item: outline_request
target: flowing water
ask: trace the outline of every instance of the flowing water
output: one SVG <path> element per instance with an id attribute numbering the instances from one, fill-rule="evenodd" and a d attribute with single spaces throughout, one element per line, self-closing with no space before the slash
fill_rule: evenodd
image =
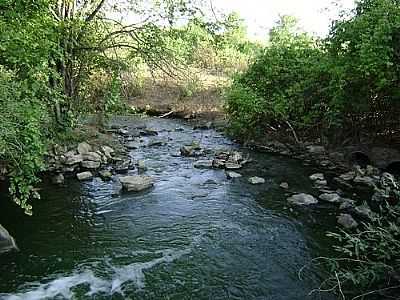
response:
<path id="1" fill-rule="evenodd" d="M 0 205 L 0 221 L 16 238 L 20 251 L 0 256 L 0 299 L 8 300 L 21 299 L 255 299 L 333 299 L 327 294 L 308 296 L 310 291 L 319 286 L 321 281 L 319 268 L 308 268 L 299 276 L 298 271 L 313 258 L 328 253 L 329 241 L 324 234 L 334 220 L 330 207 L 321 206 L 317 210 L 301 208 L 289 209 L 286 205 L 286 194 L 278 185 L 283 181 L 289 182 L 292 192 L 312 192 L 308 176 L 315 171 L 302 166 L 300 162 L 281 157 L 244 150 L 213 130 L 194 130 L 185 123 L 175 120 L 147 119 L 139 121 L 159 130 L 159 136 L 168 140 L 167 145 L 133 150 L 130 154 L 132 158 L 145 160 L 148 168 L 146 174 L 154 177 L 156 181 L 154 189 L 138 194 L 113 195 L 118 182 L 103 182 L 99 179 L 80 184 L 71 178 L 63 188 L 44 183 L 41 200 L 34 203 L 34 217 L 26 217 L 5 198 L 2 190 Z M 224 170 L 200 170 L 192 168 L 195 159 L 177 156 L 180 146 L 198 139 L 204 147 L 211 149 L 238 149 L 250 154 L 254 162 L 240 171 L 244 177 L 234 181 L 227 180 Z M 247 183 L 248 176 L 260 176 L 266 178 L 267 184 L 254 186 Z M 133 125 L 133 120 L 120 118 L 118 124 Z"/>

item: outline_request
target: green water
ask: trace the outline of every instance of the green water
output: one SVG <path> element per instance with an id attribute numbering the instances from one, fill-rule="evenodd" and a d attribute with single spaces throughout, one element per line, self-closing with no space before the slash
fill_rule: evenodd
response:
<path id="1" fill-rule="evenodd" d="M 266 154 L 249 152 L 254 162 L 240 171 L 245 177 L 234 181 L 228 181 L 223 170 L 198 170 L 193 168 L 194 159 L 175 156 L 183 144 L 198 140 L 208 149 L 238 149 L 238 146 L 213 130 L 194 130 L 180 121 L 150 119 L 143 121 L 150 127 L 158 128 L 161 137 L 169 140 L 168 145 L 131 151 L 133 159 L 144 159 L 148 167 L 147 175 L 155 177 L 156 183 L 152 190 L 138 194 L 123 194 L 118 197 L 112 196 L 118 181 L 106 183 L 98 179 L 81 184 L 71 178 L 62 188 L 43 183 L 42 200 L 34 203 L 34 217 L 26 217 L 6 199 L 4 189 L 0 195 L 0 221 L 14 236 L 21 251 L 0 256 L 0 299 L 183 299 L 334 299 L 326 294 L 309 296 L 309 292 L 319 286 L 321 270 L 314 268 L 307 269 L 299 279 L 298 271 L 312 259 L 328 252 L 329 242 L 324 233 L 334 219 L 330 206 L 321 206 L 317 209 L 304 208 L 291 210 L 286 207 L 286 194 L 278 185 L 283 181 L 289 182 L 292 192 L 313 192 L 308 177 L 314 170 L 305 168 L 300 162 Z M 266 185 L 254 186 L 247 183 L 246 178 L 256 175 L 266 178 Z M 119 119 L 117 123 L 132 126 L 136 123 L 129 119 Z M 184 131 L 176 131 L 177 126 Z"/>

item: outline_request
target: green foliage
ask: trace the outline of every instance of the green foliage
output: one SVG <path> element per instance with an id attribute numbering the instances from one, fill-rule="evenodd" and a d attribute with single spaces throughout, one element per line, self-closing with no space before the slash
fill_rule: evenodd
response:
<path id="1" fill-rule="evenodd" d="M 332 142 L 349 138 L 358 139 L 363 131 L 368 133 L 372 137 L 392 134 L 391 126 L 400 109 L 400 88 L 398 84 L 400 71 L 400 6 L 398 1 L 393 0 L 359 1 L 354 13 L 335 22 L 327 39 L 322 41 L 315 40 L 299 31 L 295 18 L 283 16 L 275 28 L 270 31 L 270 43 L 247 71 L 233 81 L 232 89 L 236 89 L 236 84 L 250 89 L 264 100 L 264 119 L 257 125 L 261 128 L 267 124 L 280 124 L 290 122 L 295 129 L 308 136 L 312 133 L 325 136 Z M 232 119 L 237 118 L 238 114 L 232 114 L 232 110 L 228 110 Z M 227 106 L 234 100 L 227 97 Z"/>
<path id="2" fill-rule="evenodd" d="M 36 174 L 43 166 L 42 158 L 45 150 L 45 138 L 43 128 L 43 124 L 47 117 L 45 108 L 39 97 L 32 91 L 34 87 L 27 81 L 18 81 L 15 75 L 0 65 L 0 106 L 2 109 L 0 113 L 0 158 L 8 162 L 12 171 L 10 191 L 14 201 L 24 209 L 27 214 L 32 214 L 31 207 L 27 202 L 32 196 L 37 198 L 38 194 L 34 191 L 34 186 L 38 181 Z"/>
<path id="3" fill-rule="evenodd" d="M 265 126 L 290 121 L 299 128 L 312 124 L 323 114 L 323 106 L 321 102 L 321 92 L 318 82 L 321 75 L 320 62 L 324 53 L 317 46 L 317 42 L 305 34 L 298 34 L 293 31 L 294 22 L 287 22 L 285 17 L 278 26 L 272 30 L 270 44 L 265 49 L 263 54 L 259 56 L 246 72 L 235 78 L 231 88 L 231 92 L 227 92 L 227 111 L 231 118 L 232 123 L 236 124 L 235 128 L 240 128 L 241 134 L 246 134 L 244 129 L 248 127 L 248 123 L 251 119 L 251 128 Z M 237 103 L 237 91 L 244 91 L 248 94 L 256 96 L 250 96 L 247 104 L 245 96 Z M 243 113 L 247 118 L 241 117 Z M 315 85 L 311 90 L 310 85 Z M 251 107 L 256 104 L 256 109 Z M 254 101 L 255 97 L 259 100 Z"/>

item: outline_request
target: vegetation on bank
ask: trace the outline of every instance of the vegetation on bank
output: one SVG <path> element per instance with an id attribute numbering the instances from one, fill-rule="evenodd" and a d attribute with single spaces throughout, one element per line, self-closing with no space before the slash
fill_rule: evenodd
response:
<path id="1" fill-rule="evenodd" d="M 334 22 L 327 39 L 318 39 L 300 31 L 292 17 L 284 17 L 271 32 L 269 44 L 247 71 L 236 76 L 233 84 L 227 91 L 227 111 L 230 117 L 233 133 L 241 135 L 263 133 L 271 128 L 282 131 L 294 129 L 301 137 L 318 138 L 327 143 L 336 144 L 346 141 L 355 141 L 376 140 L 382 138 L 389 140 L 398 136 L 398 116 L 400 105 L 400 2 L 395 0 L 364 0 L 358 2 L 354 11 Z"/>

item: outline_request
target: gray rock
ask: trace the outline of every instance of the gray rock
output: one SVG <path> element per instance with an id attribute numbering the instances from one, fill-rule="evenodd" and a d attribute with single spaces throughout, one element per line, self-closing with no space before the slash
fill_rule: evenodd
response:
<path id="1" fill-rule="evenodd" d="M 348 229 L 353 229 L 359 226 L 358 225 L 358 224 L 350 214 L 340 214 L 337 219 L 338 224 L 339 224 L 345 228 Z"/>
<path id="2" fill-rule="evenodd" d="M 344 210 L 351 209 L 355 207 L 355 201 L 350 199 L 342 199 L 342 202 L 339 208 L 340 210 Z"/>
<path id="3" fill-rule="evenodd" d="M 60 185 L 64 183 L 65 181 L 64 175 L 61 172 L 60 174 L 56 174 L 52 179 L 53 184 L 57 184 Z"/>
<path id="4" fill-rule="evenodd" d="M 357 176 L 354 178 L 354 182 L 359 184 L 371 186 L 373 187 L 374 186 L 374 182 L 373 178 L 366 176 Z"/>
<path id="5" fill-rule="evenodd" d="M 132 165 L 132 161 L 130 159 L 126 159 L 119 162 L 118 163 L 115 167 L 115 171 L 118 173 L 124 173 L 126 172 L 133 167 Z"/>
<path id="6" fill-rule="evenodd" d="M 145 162 L 146 161 L 140 160 L 139 160 L 137 164 L 138 166 L 138 170 L 141 172 L 145 172 L 147 169 Z"/>
<path id="7" fill-rule="evenodd" d="M 356 173 L 353 171 L 346 173 L 339 176 L 340 179 L 344 181 L 349 181 L 353 180 L 356 176 Z"/>
<path id="8" fill-rule="evenodd" d="M 74 155 L 68 155 L 66 154 L 65 160 L 64 164 L 68 166 L 69 166 L 81 163 L 83 160 L 83 159 L 82 155 L 78 154 L 79 155 L 72 154 Z"/>
<path id="9" fill-rule="evenodd" d="M 127 142 L 126 147 L 131 150 L 135 150 L 140 148 L 140 143 L 132 141 L 128 143 Z"/>
<path id="10" fill-rule="evenodd" d="M 147 128 L 146 128 L 140 131 L 140 133 L 141 136 L 154 136 L 158 135 L 158 133 L 155 129 Z"/>
<path id="11" fill-rule="evenodd" d="M 194 167 L 198 169 L 212 169 L 213 167 L 213 161 L 211 160 L 199 160 L 194 163 Z"/>
<path id="12" fill-rule="evenodd" d="M 242 165 L 237 163 L 230 162 L 226 162 L 225 164 L 225 168 L 228 170 L 237 170 L 242 168 Z"/>
<path id="13" fill-rule="evenodd" d="M 302 194 L 297 194 L 290 197 L 287 200 L 289 203 L 297 205 L 308 205 L 317 204 L 318 202 L 318 200 L 314 197 L 312 195 L 301 193 Z"/>
<path id="14" fill-rule="evenodd" d="M 342 200 L 341 196 L 336 193 L 326 193 L 321 195 L 320 194 L 319 198 L 324 201 L 332 203 L 340 203 Z"/>
<path id="15" fill-rule="evenodd" d="M 166 145 L 168 143 L 165 140 L 161 139 L 153 139 L 148 142 L 147 147 L 153 147 Z"/>
<path id="16" fill-rule="evenodd" d="M 8 252 L 12 250 L 18 250 L 18 248 L 16 244 L 14 239 L 4 227 L 0 224 L 0 254 L 3 253 Z"/>
<path id="17" fill-rule="evenodd" d="M 263 184 L 266 182 L 264 178 L 256 177 L 256 176 L 254 177 L 250 177 L 248 180 L 249 183 L 254 185 Z"/>
<path id="18" fill-rule="evenodd" d="M 112 175 L 111 171 L 107 170 L 103 170 L 99 172 L 99 174 L 100 178 L 104 181 L 110 181 L 112 179 L 113 173 Z"/>
<path id="19" fill-rule="evenodd" d="M 326 180 L 316 180 L 314 183 L 317 188 L 321 187 L 325 188 L 327 185 L 328 184 Z"/>
<path id="20" fill-rule="evenodd" d="M 221 159 L 214 159 L 213 162 L 213 167 L 219 169 L 224 169 L 225 167 L 226 161 Z"/>
<path id="21" fill-rule="evenodd" d="M 129 192 L 134 191 L 132 192 L 137 192 L 145 190 L 151 188 L 154 184 L 154 182 L 152 178 L 148 176 L 135 175 L 133 176 L 120 177 L 120 181 L 124 189 L 125 190 Z"/>
<path id="22" fill-rule="evenodd" d="M 289 184 L 286 182 L 284 182 L 280 184 L 280 186 L 281 188 L 286 190 L 289 189 Z"/>
<path id="23" fill-rule="evenodd" d="M 125 129 L 121 128 L 119 129 L 118 129 L 117 133 L 124 136 L 128 136 L 129 135 L 129 131 Z"/>
<path id="24" fill-rule="evenodd" d="M 366 203 L 365 204 L 358 206 L 355 209 L 355 213 L 356 211 L 357 215 L 371 219 L 374 217 L 374 213 Z"/>
<path id="25" fill-rule="evenodd" d="M 89 144 L 85 142 L 81 142 L 83 143 L 79 143 L 77 149 L 78 153 L 82 155 L 92 151 L 92 146 Z"/>
<path id="26" fill-rule="evenodd" d="M 319 180 L 321 181 L 325 180 L 324 174 L 320 173 L 315 173 L 317 174 L 314 174 L 309 177 L 311 179 L 309 180 L 315 181 Z"/>
<path id="27" fill-rule="evenodd" d="M 93 174 L 90 172 L 89 171 L 85 172 L 79 173 L 76 175 L 78 180 L 81 181 L 89 180 L 93 178 Z"/>
<path id="28" fill-rule="evenodd" d="M 240 174 L 232 171 L 228 171 L 227 173 L 226 171 L 226 175 L 228 179 L 233 179 L 240 178 L 243 176 Z"/>
<path id="29" fill-rule="evenodd" d="M 317 155 L 326 153 L 325 152 L 325 148 L 322 146 L 311 145 L 307 147 L 307 151 L 312 154 L 316 154 Z"/>
<path id="30" fill-rule="evenodd" d="M 109 159 L 111 159 L 113 154 L 115 153 L 114 149 L 108 146 L 102 146 L 102 150 L 105 156 Z"/>
<path id="31" fill-rule="evenodd" d="M 86 161 L 101 162 L 102 160 L 102 159 L 101 155 L 95 152 L 89 152 L 87 153 L 82 155 L 83 160 Z"/>
<path id="32" fill-rule="evenodd" d="M 100 162 L 94 161 L 83 161 L 82 163 L 81 161 L 81 166 L 86 169 L 96 169 L 100 168 L 101 164 Z"/>

